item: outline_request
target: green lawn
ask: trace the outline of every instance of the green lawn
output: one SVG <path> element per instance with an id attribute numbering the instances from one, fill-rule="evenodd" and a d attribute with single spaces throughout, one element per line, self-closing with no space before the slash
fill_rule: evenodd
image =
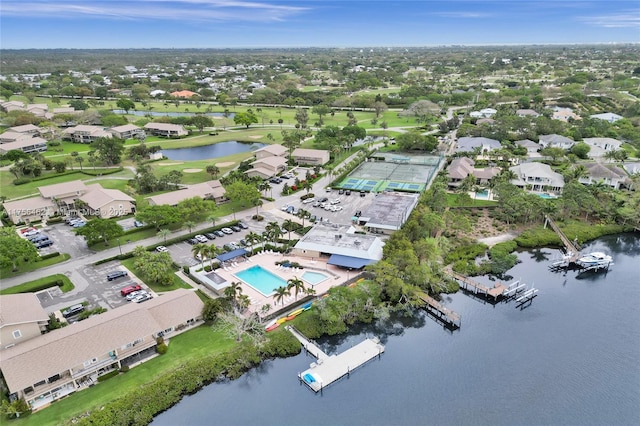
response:
<path id="1" fill-rule="evenodd" d="M 56 274 L 31 281 L 0 291 L 0 294 L 11 294 L 35 292 L 42 290 L 44 285 L 48 283 L 52 283 L 59 280 L 63 283 L 60 289 L 64 292 L 68 292 L 74 289 L 74 285 L 69 279 L 69 278 L 62 274 Z"/>
<path id="2" fill-rule="evenodd" d="M 47 259 L 40 261 L 23 264 L 19 264 L 18 271 L 13 272 L 11 266 L 4 268 L 0 269 L 0 278 L 8 278 L 23 274 L 24 273 L 29 272 L 45 267 L 66 261 L 70 258 L 70 255 L 66 253 L 62 253 L 55 257 Z"/>
<path id="3" fill-rule="evenodd" d="M 229 350 L 236 343 L 221 332 L 212 330 L 209 326 L 203 325 L 171 339 L 168 352 L 151 360 L 133 368 L 125 374 L 121 374 L 55 403 L 43 410 L 21 419 L 5 423 L 23 426 L 51 426 L 65 424 L 72 418 L 80 414 L 97 408 L 127 393 L 128 390 L 151 382 L 167 372 L 175 369 L 189 361 Z"/>
<path id="4" fill-rule="evenodd" d="M 14 185 L 13 183 L 15 176 L 5 169 L 0 172 L 0 186 L 2 189 L 2 195 L 10 199 L 38 194 L 38 187 L 78 180 L 86 181 L 91 180 L 94 182 L 100 182 L 103 177 L 99 177 L 83 174 L 79 172 L 63 175 L 57 175 L 53 172 L 50 178 L 30 182 L 20 185 Z M 130 170 L 126 169 L 113 174 L 105 175 L 103 179 L 112 180 L 116 177 L 132 178 L 133 174 Z M 87 169 L 92 171 L 92 168 Z"/>
<path id="5" fill-rule="evenodd" d="M 126 259 L 121 262 L 123 265 L 139 278 L 146 284 L 148 285 L 150 289 L 157 293 L 161 293 L 174 290 L 181 288 L 191 289 L 192 287 L 187 283 L 183 281 L 177 276 L 172 274 L 173 284 L 169 286 L 162 286 L 151 282 L 143 275 L 139 269 L 135 268 L 134 264 L 135 260 L 133 259 Z"/>

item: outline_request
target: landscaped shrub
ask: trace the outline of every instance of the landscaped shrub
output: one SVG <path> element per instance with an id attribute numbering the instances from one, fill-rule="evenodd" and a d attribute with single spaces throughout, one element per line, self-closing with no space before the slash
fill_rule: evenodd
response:
<path id="1" fill-rule="evenodd" d="M 260 215 L 254 215 L 253 214 L 252 219 L 258 221 L 263 221 L 264 219 L 264 217 Z"/>
<path id="2" fill-rule="evenodd" d="M 40 259 L 39 259 L 40 261 L 52 258 L 54 258 L 60 255 L 60 253 L 58 252 L 55 252 L 44 255 L 41 255 Z"/>
<path id="3" fill-rule="evenodd" d="M 110 372 L 105 374 L 98 377 L 98 382 L 103 382 L 107 380 L 120 374 L 120 371 L 118 370 L 114 370 Z"/>
<path id="4" fill-rule="evenodd" d="M 183 268 L 183 273 L 187 275 L 191 275 L 190 274 L 189 266 L 187 265 L 183 265 L 182 270 Z"/>
<path id="5" fill-rule="evenodd" d="M 269 358 L 284 357 L 299 353 L 301 349 L 301 344 L 290 332 L 277 332 L 272 334 L 271 333 L 269 340 L 260 348 L 260 352 L 264 357 Z"/>

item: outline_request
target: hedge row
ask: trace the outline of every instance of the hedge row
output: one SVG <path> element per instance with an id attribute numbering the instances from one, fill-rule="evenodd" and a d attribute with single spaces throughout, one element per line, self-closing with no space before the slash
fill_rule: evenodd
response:
<path id="1" fill-rule="evenodd" d="M 90 176 L 101 176 L 108 175 L 120 172 L 124 169 L 120 167 L 118 168 L 101 169 L 93 170 L 69 170 L 61 173 L 57 173 L 54 175 L 49 175 L 41 176 L 33 178 L 22 177 L 14 180 L 13 184 L 17 186 L 31 182 L 46 180 L 51 178 L 75 174 L 82 174 Z"/>
<path id="2" fill-rule="evenodd" d="M 40 261 L 52 258 L 54 258 L 61 255 L 60 254 L 59 252 L 54 252 L 44 255 L 42 255 L 39 260 Z"/>
<path id="3" fill-rule="evenodd" d="M 168 409 L 180 401 L 184 395 L 193 394 L 206 385 L 222 378 L 234 379 L 240 377 L 243 373 L 256 366 L 264 359 L 276 356 L 284 357 L 298 354 L 301 349 L 300 343 L 289 333 L 280 332 L 269 336 L 269 340 L 261 349 L 246 342 L 239 343 L 235 348 L 222 354 L 211 355 L 190 362 L 166 373 L 155 381 L 132 389 L 117 399 L 92 412 L 89 416 L 72 420 L 79 425 L 148 425 L 154 416 Z"/>
<path id="4" fill-rule="evenodd" d="M 224 227 L 228 227 L 236 225 L 240 221 L 235 220 L 224 224 L 213 227 L 207 228 L 203 230 L 199 230 L 191 233 L 166 240 L 167 241 L 162 244 L 166 246 L 177 243 L 182 242 L 194 237 L 196 235 L 211 232 L 222 229 Z M 115 260 L 125 260 L 133 257 L 133 252 L 128 252 L 121 255 L 112 256 L 112 257 L 100 260 L 94 263 L 94 265 L 98 265 L 109 262 Z M 149 251 L 154 251 L 157 244 L 145 247 Z M 138 230 L 141 228 L 137 228 Z"/>

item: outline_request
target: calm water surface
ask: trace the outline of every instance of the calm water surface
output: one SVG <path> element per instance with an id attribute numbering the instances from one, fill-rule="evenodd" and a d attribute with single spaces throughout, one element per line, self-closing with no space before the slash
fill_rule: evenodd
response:
<path id="1" fill-rule="evenodd" d="M 266 144 L 258 143 L 231 141 L 226 141 L 208 145 L 195 147 L 175 149 L 162 149 L 163 155 L 172 160 L 187 161 L 192 161 L 205 159 L 222 157 L 245 152 L 254 151 L 267 145 Z"/>
<path id="2" fill-rule="evenodd" d="M 539 295 L 530 306 L 520 309 L 512 302 L 493 305 L 460 293 L 446 297 L 445 303 L 462 316 L 462 329 L 450 333 L 422 312 L 412 318 L 397 318 L 385 324 L 353 330 L 351 335 L 334 337 L 321 342 L 326 352 L 339 352 L 359 342 L 367 335 L 379 335 L 386 345 L 386 354 L 324 390 L 323 395 L 315 394 L 299 383 L 296 375 L 315 360 L 303 354 L 288 359 L 265 362 L 236 381 L 212 384 L 156 418 L 154 425 L 280 425 L 297 423 L 309 425 L 640 425 L 640 237 L 626 234 L 602 238 L 586 247 L 588 251 L 606 251 L 613 255 L 615 264 L 609 272 L 577 277 L 575 272 L 551 273 L 547 268 L 549 260 L 560 255 L 558 250 L 547 249 L 519 253 L 520 263 L 509 272 L 512 276 L 539 288 Z"/>

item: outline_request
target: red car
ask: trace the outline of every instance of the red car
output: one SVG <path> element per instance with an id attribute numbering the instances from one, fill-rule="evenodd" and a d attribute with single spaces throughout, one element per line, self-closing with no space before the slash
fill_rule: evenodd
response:
<path id="1" fill-rule="evenodd" d="M 130 285 L 121 289 L 121 294 L 123 297 L 135 291 L 137 291 L 141 290 L 141 286 L 136 284 L 132 285 Z"/>

